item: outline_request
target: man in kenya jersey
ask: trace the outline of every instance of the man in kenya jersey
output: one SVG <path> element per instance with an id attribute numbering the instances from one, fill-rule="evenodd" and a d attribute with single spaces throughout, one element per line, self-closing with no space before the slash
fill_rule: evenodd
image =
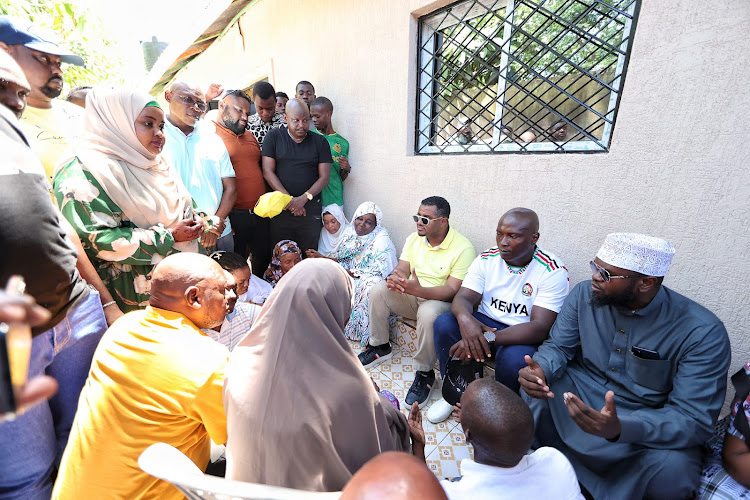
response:
<path id="1" fill-rule="evenodd" d="M 495 379 L 515 391 L 519 391 L 518 370 L 525 366 L 524 356 L 533 354 L 541 343 L 546 339 L 569 290 L 568 272 L 558 258 L 537 246 L 539 222 L 537 214 L 530 209 L 514 208 L 503 215 L 497 226 L 496 238 L 497 246 L 482 253 L 474 261 L 452 303 L 451 312 L 440 315 L 434 323 L 435 344 L 441 371 L 445 375 L 446 362 L 453 357 L 466 361 L 472 360 L 481 362 L 489 358 L 496 358 Z M 478 303 L 478 312 L 472 312 Z"/>

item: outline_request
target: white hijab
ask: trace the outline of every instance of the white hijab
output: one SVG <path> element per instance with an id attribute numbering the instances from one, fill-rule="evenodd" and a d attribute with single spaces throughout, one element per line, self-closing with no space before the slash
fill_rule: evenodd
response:
<path id="1" fill-rule="evenodd" d="M 145 229 L 161 223 L 166 228 L 172 227 L 182 219 L 188 207 L 192 207 L 192 198 L 172 166 L 165 162 L 161 155 L 153 155 L 140 143 L 135 132 L 135 122 L 141 111 L 155 99 L 145 92 L 126 88 L 111 89 L 107 88 L 95 88 L 88 94 L 84 116 L 84 138 L 73 151 L 87 171 L 97 180 L 111 200 L 122 210 L 124 215 L 137 226 Z M 198 251 L 197 240 L 174 245 L 181 251 Z M 58 163 L 57 169 L 71 161 L 71 156 Z"/>
<path id="2" fill-rule="evenodd" d="M 340 228 L 335 234 L 331 234 L 323 227 L 322 229 L 318 247 L 318 251 L 325 256 L 327 256 L 334 251 L 341 241 L 346 228 L 349 224 L 344 214 L 342 207 L 335 204 L 324 206 L 321 214 L 330 213 L 340 224 Z"/>

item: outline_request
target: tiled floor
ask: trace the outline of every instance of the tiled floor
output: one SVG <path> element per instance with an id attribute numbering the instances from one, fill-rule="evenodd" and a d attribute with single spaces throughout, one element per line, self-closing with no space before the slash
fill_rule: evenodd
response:
<path id="1" fill-rule="evenodd" d="M 426 415 L 429 405 L 422 408 L 423 426 L 425 431 L 427 464 L 439 479 L 460 476 L 459 467 L 462 458 L 473 458 L 473 449 L 466 444 L 460 425 L 452 417 L 445 421 L 437 424 L 432 424 L 427 420 Z M 398 346 L 392 342 L 393 356 L 388 360 L 373 368 L 367 370 L 381 389 L 390 390 L 399 400 L 402 412 L 408 416 L 408 410 L 405 406 L 404 399 L 413 380 L 415 372 L 409 350 Z M 441 382 L 438 371 L 435 386 L 430 397 L 431 404 L 441 398 L 440 386 Z M 361 351 L 360 343 L 351 343 L 356 353 Z"/>

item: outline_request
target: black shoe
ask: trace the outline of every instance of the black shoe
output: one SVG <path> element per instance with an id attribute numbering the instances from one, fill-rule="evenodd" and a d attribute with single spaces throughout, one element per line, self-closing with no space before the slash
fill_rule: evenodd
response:
<path id="1" fill-rule="evenodd" d="M 363 366 L 370 368 L 376 366 L 392 357 L 392 349 L 389 342 L 380 346 L 372 346 L 368 344 L 367 348 L 358 355 L 358 358 Z"/>
<path id="2" fill-rule="evenodd" d="M 407 409 L 410 409 L 414 402 L 418 403 L 420 409 L 426 405 L 435 382 L 435 374 L 432 369 L 428 372 L 417 371 L 413 382 L 406 396 L 405 401 Z"/>

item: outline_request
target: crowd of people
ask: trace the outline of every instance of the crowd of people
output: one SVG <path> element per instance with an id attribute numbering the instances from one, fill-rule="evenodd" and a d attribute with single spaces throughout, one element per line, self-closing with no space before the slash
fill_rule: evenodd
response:
<path id="1" fill-rule="evenodd" d="M 515 498 L 535 494 L 558 498 L 694 498 L 701 478 L 701 448 L 712 432 L 724 400 L 731 351 L 725 327 L 713 313 L 662 284 L 676 250 L 666 239 L 634 233 L 609 233 L 590 264 L 592 277 L 570 289 L 568 272 L 558 256 L 540 246 L 540 219 L 530 208 L 511 208 L 498 219 L 495 246 L 477 255 L 471 242 L 450 223 L 451 206 L 445 198 L 433 195 L 418 202 L 412 233 L 398 254 L 376 202 L 360 203 L 349 222 L 344 213 L 344 183 L 350 173 L 349 144 L 332 126 L 333 103 L 303 79 L 292 98 L 263 81 L 247 92 L 176 82 L 165 92 L 166 110 L 150 94 L 130 88 L 78 88 L 68 101 L 61 100 L 63 63 L 83 65 L 83 60 L 21 22 L 0 16 L 0 139 L 4 149 L 0 237 L 4 247 L 0 283 L 22 274 L 28 298 L 0 294 L 0 321 L 33 324 L 27 387 L 16 388 L 18 404 L 49 398 L 0 425 L 0 498 L 181 498 L 176 488 L 139 470 L 137 456 L 156 441 L 173 445 L 206 471 L 212 442 L 226 445 L 226 478 L 314 491 L 343 491 L 342 498 L 388 497 Z M 431 423 L 456 417 L 475 455 L 461 463 L 461 477 L 439 482 L 426 467 L 422 413 L 436 384 L 436 365 L 443 376 L 443 397 L 425 412 Z M 390 324 L 395 315 L 416 324 L 415 376 L 402 403 L 374 383 L 366 371 L 393 356 Z M 724 458 L 728 474 L 750 487 L 750 384 L 739 374 Z M 285 203 L 272 218 L 256 214 L 253 209 L 268 192 L 280 195 Z M 494 361 L 495 380 L 481 377 L 483 363 Z"/>

